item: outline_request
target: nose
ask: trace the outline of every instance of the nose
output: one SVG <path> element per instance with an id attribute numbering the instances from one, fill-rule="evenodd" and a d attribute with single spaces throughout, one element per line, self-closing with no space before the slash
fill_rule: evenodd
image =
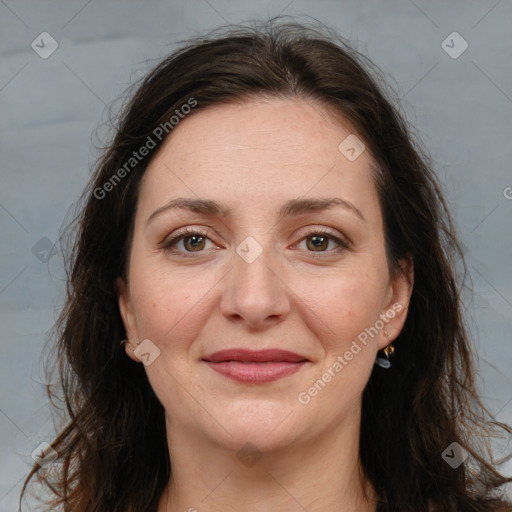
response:
<path id="1" fill-rule="evenodd" d="M 233 265 L 224 282 L 224 288 L 220 306 L 223 316 L 233 322 L 243 323 L 252 330 L 260 330 L 282 321 L 286 318 L 290 310 L 290 291 L 280 274 L 276 261 L 271 261 L 270 248 L 263 248 L 263 252 L 252 262 L 248 262 L 237 253 L 233 252 Z"/>

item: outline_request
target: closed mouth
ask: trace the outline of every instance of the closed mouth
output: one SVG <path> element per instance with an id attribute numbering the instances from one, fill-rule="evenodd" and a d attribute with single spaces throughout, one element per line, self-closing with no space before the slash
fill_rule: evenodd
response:
<path id="1" fill-rule="evenodd" d="M 296 353 L 279 349 L 270 349 L 255 351 L 244 349 L 228 349 L 213 353 L 203 358 L 204 361 L 215 363 L 225 362 L 254 363 L 268 363 L 277 362 L 296 363 L 309 361 L 308 359 Z"/>

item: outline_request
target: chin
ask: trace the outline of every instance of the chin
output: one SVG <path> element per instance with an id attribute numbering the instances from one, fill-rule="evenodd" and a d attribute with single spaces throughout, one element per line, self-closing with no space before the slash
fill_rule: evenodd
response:
<path id="1" fill-rule="evenodd" d="M 281 403 L 254 400 L 240 404 L 233 404 L 229 407 L 223 408 L 222 414 L 215 416 L 219 423 L 224 426 L 227 432 L 222 427 L 211 433 L 216 437 L 221 433 L 220 443 L 231 449 L 238 450 L 242 446 L 249 442 L 253 444 L 262 450 L 275 450 L 291 442 L 290 433 L 291 419 L 295 425 L 297 420 L 291 406 L 286 406 Z M 211 422 L 208 423 L 211 429 Z M 290 424 L 287 418 L 289 416 Z"/>

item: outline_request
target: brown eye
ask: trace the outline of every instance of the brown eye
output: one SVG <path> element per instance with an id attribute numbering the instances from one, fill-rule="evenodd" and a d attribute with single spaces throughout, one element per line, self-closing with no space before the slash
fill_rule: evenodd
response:
<path id="1" fill-rule="evenodd" d="M 305 253 L 314 258 L 329 258 L 334 256 L 338 256 L 343 252 L 349 250 L 353 245 L 341 235 L 326 228 L 316 228 L 318 229 L 313 229 L 303 235 L 298 245 L 298 248 L 306 252 Z"/>
<path id="2" fill-rule="evenodd" d="M 191 256 L 195 253 L 200 253 L 205 252 L 205 244 L 208 242 L 212 243 L 207 234 L 204 232 L 192 229 L 187 229 L 177 234 L 169 240 L 167 240 L 160 244 L 160 247 L 166 251 L 183 257 Z"/>
<path id="3" fill-rule="evenodd" d="M 307 253 L 317 253 L 313 256 L 323 257 L 321 256 L 332 256 L 350 248 L 350 243 L 339 237 L 330 231 L 323 229 L 317 229 L 305 234 L 300 243 L 305 243 L 305 249 Z M 334 243 L 334 247 L 329 248 L 330 243 Z"/>
<path id="4" fill-rule="evenodd" d="M 305 240 L 311 240 L 311 243 L 306 242 L 306 244 L 311 250 L 316 251 L 322 251 L 328 247 L 329 239 L 329 237 L 322 235 L 320 236 L 316 235 L 312 235 L 314 236 L 310 236 Z"/>
<path id="5" fill-rule="evenodd" d="M 206 237 L 195 235 L 190 236 L 182 237 L 183 243 L 186 250 L 192 252 L 203 250 L 204 248 Z"/>

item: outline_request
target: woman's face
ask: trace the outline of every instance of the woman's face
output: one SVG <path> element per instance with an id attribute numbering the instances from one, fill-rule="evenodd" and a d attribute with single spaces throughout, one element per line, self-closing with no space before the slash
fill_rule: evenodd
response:
<path id="1" fill-rule="evenodd" d="M 137 361 L 142 357 L 151 386 L 165 408 L 171 435 L 199 436 L 221 447 L 237 450 L 249 441 L 262 450 L 308 443 L 319 436 L 359 417 L 362 393 L 372 371 L 377 352 L 397 336 L 404 323 L 412 283 L 410 276 L 391 279 L 386 260 L 383 225 L 376 189 L 370 175 L 371 156 L 350 138 L 339 146 L 354 131 L 334 119 L 320 106 L 302 99 L 251 100 L 241 105 L 219 105 L 192 114 L 176 126 L 148 167 L 142 182 L 135 221 L 127 284 L 118 279 L 119 303 L 128 338 L 127 354 Z M 279 349 L 295 353 L 302 362 L 294 362 L 281 354 L 261 354 L 262 361 L 254 362 L 254 355 L 227 354 L 216 359 L 210 354 L 230 349 L 256 351 Z M 209 202 L 195 207 L 171 207 L 175 199 Z M 141 351 L 134 355 L 133 349 L 144 340 Z"/>

